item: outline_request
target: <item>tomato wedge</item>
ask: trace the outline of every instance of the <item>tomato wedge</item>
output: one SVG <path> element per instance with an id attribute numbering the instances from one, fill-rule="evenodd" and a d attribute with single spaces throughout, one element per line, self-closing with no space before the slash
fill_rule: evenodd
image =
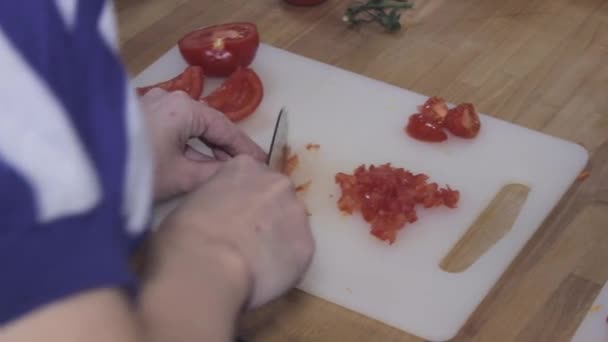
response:
<path id="1" fill-rule="evenodd" d="M 438 125 L 422 114 L 418 113 L 410 116 L 407 126 L 405 128 L 406 133 L 412 137 L 419 140 L 430 142 L 441 142 L 447 140 L 447 135 L 443 129 L 443 128 Z"/>
<path id="2" fill-rule="evenodd" d="M 444 122 L 448 112 L 448 107 L 446 101 L 442 98 L 434 96 L 428 99 L 422 106 L 419 106 L 419 111 L 423 116 L 436 124 L 441 126 Z"/>
<path id="3" fill-rule="evenodd" d="M 256 25 L 252 23 L 242 22 L 230 23 L 206 27 L 190 32 L 180 39 L 178 43 L 179 49 L 185 60 L 191 65 L 203 66 L 207 75 L 212 76 L 226 77 L 236 71 L 238 67 L 246 67 L 251 64 L 257 52 L 260 40 Z"/>
<path id="4" fill-rule="evenodd" d="M 445 126 L 451 133 L 457 136 L 470 139 L 476 137 L 480 130 L 481 124 L 477 113 L 473 105 L 469 103 L 463 103 L 449 110 L 445 120 Z"/>
<path id="5" fill-rule="evenodd" d="M 239 68 L 214 91 L 202 100 L 208 105 L 224 113 L 231 121 L 236 122 L 242 120 L 252 114 L 257 108 L 261 102 L 263 97 L 263 85 L 258 75 L 251 68 Z"/>
<path id="6" fill-rule="evenodd" d="M 149 86 L 137 88 L 138 95 L 142 96 L 151 89 L 156 88 L 160 88 L 169 92 L 181 90 L 189 94 L 194 99 L 198 100 L 202 93 L 204 84 L 204 75 L 203 68 L 199 66 L 189 66 L 179 75 L 172 79 Z"/>

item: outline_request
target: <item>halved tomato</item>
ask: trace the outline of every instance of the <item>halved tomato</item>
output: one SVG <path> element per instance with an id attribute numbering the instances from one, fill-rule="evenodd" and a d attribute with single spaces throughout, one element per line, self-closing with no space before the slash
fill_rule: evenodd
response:
<path id="1" fill-rule="evenodd" d="M 455 135 L 464 138 L 475 138 L 480 130 L 481 124 L 477 113 L 473 105 L 469 103 L 464 103 L 458 105 L 458 106 L 449 110 L 445 120 L 445 125 L 448 130 Z"/>
<path id="2" fill-rule="evenodd" d="M 191 65 L 195 65 L 202 66 L 205 70 L 206 74 L 210 76 L 228 76 L 234 72 L 239 67 L 246 67 L 250 65 L 256 54 L 260 40 L 256 25 L 252 23 L 242 22 L 237 23 L 230 23 L 206 27 L 190 32 L 180 39 L 178 43 L 179 49 L 185 60 Z"/>
<path id="3" fill-rule="evenodd" d="M 142 96 L 152 88 L 160 88 L 169 92 L 174 91 L 181 90 L 189 94 L 193 99 L 198 100 L 202 93 L 204 84 L 204 75 L 203 68 L 199 66 L 189 66 L 179 75 L 172 79 L 149 86 L 137 88 L 138 95 Z"/>
<path id="4" fill-rule="evenodd" d="M 412 137 L 419 140 L 430 142 L 441 142 L 447 140 L 447 135 L 442 128 L 428 118 L 422 114 L 418 113 L 410 116 L 407 126 L 405 128 L 406 133 Z"/>
<path id="5" fill-rule="evenodd" d="M 261 102 L 263 97 L 263 85 L 258 75 L 251 68 L 239 68 L 227 79 L 222 84 L 222 85 L 202 100 L 208 105 L 224 113 L 231 121 L 236 122 L 241 120 L 252 114 L 257 108 Z"/>

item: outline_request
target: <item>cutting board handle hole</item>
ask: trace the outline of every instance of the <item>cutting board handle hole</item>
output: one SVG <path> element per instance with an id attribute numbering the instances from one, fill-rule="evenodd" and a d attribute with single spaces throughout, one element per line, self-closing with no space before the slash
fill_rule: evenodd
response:
<path id="1" fill-rule="evenodd" d="M 473 264 L 504 236 L 509 232 L 526 200 L 530 191 L 530 187 L 520 184 L 507 184 L 496 195 L 490 203 L 477 218 L 464 235 L 454 246 L 443 259 L 440 264 L 441 269 L 447 272 L 454 273 L 458 273 L 463 272 Z"/>

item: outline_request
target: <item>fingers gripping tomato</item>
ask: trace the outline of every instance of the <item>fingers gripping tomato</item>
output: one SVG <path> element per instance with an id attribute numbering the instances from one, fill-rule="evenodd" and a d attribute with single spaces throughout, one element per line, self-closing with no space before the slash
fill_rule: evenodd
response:
<path id="1" fill-rule="evenodd" d="M 186 61 L 191 65 L 197 65 L 203 67 L 207 75 L 221 77 L 229 76 L 240 67 L 246 67 L 251 64 L 257 52 L 260 40 L 257 28 L 254 23 L 230 23 L 211 26 L 192 31 L 179 40 L 178 44 L 180 52 Z"/>

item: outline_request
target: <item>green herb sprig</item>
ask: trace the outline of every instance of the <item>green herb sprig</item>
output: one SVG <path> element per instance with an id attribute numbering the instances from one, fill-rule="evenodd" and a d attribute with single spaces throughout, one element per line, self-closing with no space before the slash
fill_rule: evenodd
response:
<path id="1" fill-rule="evenodd" d="M 401 29 L 401 25 L 400 21 L 401 11 L 407 10 L 413 8 L 413 5 L 407 0 L 370 0 L 366 1 L 357 1 L 346 9 L 343 19 L 346 22 L 354 26 L 357 26 L 364 23 L 376 22 L 383 26 L 388 32 L 394 32 Z"/>

